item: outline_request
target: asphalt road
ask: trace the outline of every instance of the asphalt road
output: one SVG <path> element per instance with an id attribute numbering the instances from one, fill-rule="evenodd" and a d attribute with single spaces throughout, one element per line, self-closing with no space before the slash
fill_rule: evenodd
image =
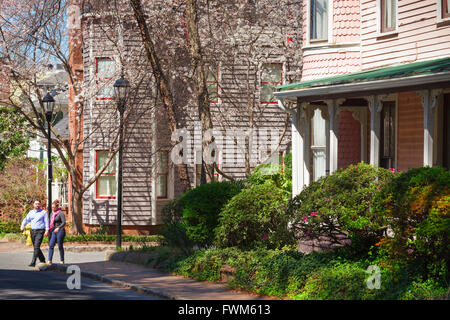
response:
<path id="1" fill-rule="evenodd" d="M 42 272 L 36 271 L 32 268 L 27 266 L 31 260 L 32 254 L 31 250 L 26 251 L 0 252 L 0 300 L 15 299 L 36 299 L 77 300 L 159 300 L 159 298 L 150 295 L 137 293 L 131 290 L 120 288 L 86 278 L 81 277 L 81 289 L 74 289 L 70 290 L 67 285 L 67 281 L 71 274 L 66 274 L 54 272 Z M 82 253 L 66 252 L 66 264 L 70 265 L 84 262 L 101 261 L 105 259 L 105 252 L 86 252 Z M 55 262 L 59 262 L 59 252 L 55 252 Z M 47 258 L 47 251 L 43 251 Z"/>

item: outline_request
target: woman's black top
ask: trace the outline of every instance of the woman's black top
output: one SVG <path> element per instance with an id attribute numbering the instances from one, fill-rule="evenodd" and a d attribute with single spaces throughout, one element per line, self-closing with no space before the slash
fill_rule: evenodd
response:
<path id="1" fill-rule="evenodd" d="M 59 228 L 61 228 L 60 229 L 64 227 L 66 223 L 65 216 L 64 212 L 61 209 L 60 212 L 55 216 L 54 223 L 54 229 Z"/>

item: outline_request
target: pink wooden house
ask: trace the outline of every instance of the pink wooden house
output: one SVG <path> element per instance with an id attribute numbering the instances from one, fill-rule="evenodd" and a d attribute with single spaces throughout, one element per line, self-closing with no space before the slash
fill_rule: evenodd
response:
<path id="1" fill-rule="evenodd" d="M 293 195 L 297 194 L 310 182 L 339 168 L 362 161 L 388 168 L 404 171 L 414 167 L 439 165 L 450 169 L 450 0 L 308 0 L 303 2 L 303 69 L 301 82 L 279 86 L 276 96 L 282 109 L 292 114 L 293 174 Z"/>

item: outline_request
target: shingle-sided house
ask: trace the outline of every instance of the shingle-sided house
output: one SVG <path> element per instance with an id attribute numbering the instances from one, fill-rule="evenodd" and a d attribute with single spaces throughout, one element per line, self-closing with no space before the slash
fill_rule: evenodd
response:
<path id="1" fill-rule="evenodd" d="M 71 56 L 78 57 L 78 70 L 83 76 L 83 158 L 79 165 L 85 183 L 105 162 L 117 136 L 117 114 L 112 85 L 122 72 L 132 85 L 126 108 L 125 140 L 123 162 L 123 209 L 122 226 L 125 233 L 143 233 L 154 232 L 156 227 L 161 224 L 161 210 L 164 205 L 183 191 L 172 156 L 171 140 L 182 141 L 191 188 L 201 183 L 201 152 L 197 151 L 201 140 L 200 122 L 189 73 L 190 62 L 185 45 L 186 39 L 181 1 L 142 1 L 157 49 L 167 54 L 160 57 L 169 77 L 175 101 L 182 109 L 178 124 L 183 130 L 173 137 L 167 125 L 166 115 L 159 100 L 151 70 L 143 49 L 141 37 L 130 7 L 117 1 L 115 6 L 109 6 L 107 1 L 86 2 L 82 7 L 79 1 L 72 1 L 72 9 L 80 14 L 79 24 L 73 25 L 72 38 L 82 39 L 82 46 L 72 46 Z M 297 17 L 301 11 L 297 4 L 289 7 L 293 14 L 285 14 L 283 20 L 272 10 L 266 15 L 258 14 L 263 8 L 256 1 L 236 1 L 240 8 L 218 2 L 208 22 L 217 27 L 213 37 L 202 40 L 207 61 L 207 81 L 215 138 L 218 145 L 215 161 L 222 172 L 236 179 L 245 177 L 249 169 L 271 158 L 282 156 L 290 144 L 290 118 L 279 107 L 272 93 L 277 85 L 299 80 L 301 61 L 299 53 L 301 22 Z M 85 193 L 83 199 L 83 224 L 87 230 L 103 225 L 115 228 L 117 212 L 117 156 L 95 182 Z M 245 149 L 246 136 L 257 137 L 258 145 Z M 268 1 L 277 10 L 286 10 L 287 7 L 278 7 L 279 1 Z M 161 27 L 166 37 L 163 42 L 158 38 Z M 226 179 L 217 170 L 215 176 L 218 181 Z M 245 151 L 251 155 L 252 161 L 245 163 Z M 155 19 L 162 11 L 167 19 Z M 259 22 L 277 21 L 277 26 Z M 227 15 L 231 19 L 219 21 Z M 208 30 L 203 27 L 201 36 Z"/>
<path id="2" fill-rule="evenodd" d="M 439 165 L 450 169 L 450 2 L 446 0 L 352 0 L 348 1 L 330 0 L 308 0 L 303 2 L 303 71 L 301 81 L 279 86 L 276 94 L 280 108 L 293 115 L 292 133 L 293 155 L 293 194 L 298 194 L 304 186 L 324 175 L 334 172 L 338 168 L 362 161 L 384 167 L 404 171 L 414 167 Z M 285 104 L 289 101 L 296 103 L 291 109 Z"/>

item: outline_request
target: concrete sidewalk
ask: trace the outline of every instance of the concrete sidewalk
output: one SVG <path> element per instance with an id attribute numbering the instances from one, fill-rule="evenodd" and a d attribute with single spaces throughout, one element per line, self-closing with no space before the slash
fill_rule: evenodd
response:
<path id="1" fill-rule="evenodd" d="M 272 298 L 264 296 L 236 291 L 231 290 L 225 283 L 202 281 L 198 281 L 184 277 L 161 272 L 159 270 L 139 264 L 121 261 L 115 261 L 109 260 L 112 252 L 109 245 L 100 245 L 96 244 L 85 246 L 76 246 L 67 244 L 65 250 L 79 253 L 84 252 L 88 253 L 97 250 L 105 253 L 102 260 L 74 263 L 81 269 L 81 276 L 129 289 L 139 292 L 158 296 L 164 299 L 185 300 L 271 300 Z M 24 245 L 23 243 L 10 241 L 0 241 L 0 252 L 31 252 L 33 248 Z M 67 265 L 61 265 L 56 263 L 49 267 L 45 265 L 39 265 L 39 270 L 44 271 L 66 272 L 69 265 L 70 267 L 70 261 L 66 261 Z M 138 257 L 131 260 L 139 261 Z M 141 257 L 141 262 L 146 258 Z M 43 251 L 47 249 L 43 247 Z"/>
<path id="2" fill-rule="evenodd" d="M 269 300 L 272 298 L 230 290 L 226 284 L 206 281 L 198 281 L 180 276 L 172 275 L 161 272 L 155 269 L 127 262 L 109 261 L 100 261 L 98 262 L 93 262 L 77 264 L 81 271 L 82 276 L 96 280 L 131 289 L 143 293 L 155 295 L 164 299 L 179 300 Z M 66 272 L 68 265 L 53 264 L 50 268 L 43 268 L 44 270 L 53 271 Z"/>

